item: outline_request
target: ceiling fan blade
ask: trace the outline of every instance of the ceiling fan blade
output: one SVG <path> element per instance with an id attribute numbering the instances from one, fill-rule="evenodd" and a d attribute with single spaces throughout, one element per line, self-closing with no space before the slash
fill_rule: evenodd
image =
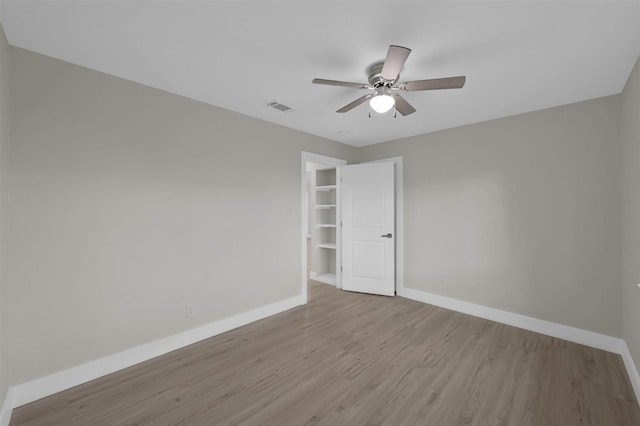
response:
<path id="1" fill-rule="evenodd" d="M 411 51 L 412 50 L 401 46 L 390 45 L 381 73 L 382 77 L 387 80 L 392 81 L 396 80 Z"/>
<path id="2" fill-rule="evenodd" d="M 396 94 L 395 96 L 394 94 L 396 112 L 397 110 L 401 115 L 406 116 L 415 112 L 416 112 L 416 109 L 410 104 L 401 96 Z"/>
<path id="3" fill-rule="evenodd" d="M 466 76 L 458 76 L 454 77 L 435 79 L 420 80 L 414 81 L 404 82 L 399 85 L 400 90 L 411 91 L 432 90 L 461 88 L 465 85 Z"/>
<path id="4" fill-rule="evenodd" d="M 340 81 L 314 78 L 311 83 L 318 84 L 347 87 L 359 89 L 365 89 L 371 86 L 361 83 L 357 83 Z"/>
<path id="5" fill-rule="evenodd" d="M 343 113 L 347 112 L 361 104 L 373 96 L 373 94 L 366 94 L 345 106 L 336 111 L 338 113 Z"/>

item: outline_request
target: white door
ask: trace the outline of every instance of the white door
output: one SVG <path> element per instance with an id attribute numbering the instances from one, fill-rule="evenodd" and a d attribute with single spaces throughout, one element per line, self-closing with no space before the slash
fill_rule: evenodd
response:
<path id="1" fill-rule="evenodd" d="M 393 163 L 367 163 L 340 167 L 341 183 L 342 237 L 342 286 L 343 290 L 393 296 L 395 292 L 395 211 L 394 200 L 395 192 Z"/>

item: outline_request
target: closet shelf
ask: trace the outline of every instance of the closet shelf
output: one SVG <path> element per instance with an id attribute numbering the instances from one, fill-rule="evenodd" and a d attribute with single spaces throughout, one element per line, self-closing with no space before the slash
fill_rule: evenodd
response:
<path id="1" fill-rule="evenodd" d="M 336 224 L 317 224 L 316 227 L 319 228 L 336 228 Z"/>
<path id="2" fill-rule="evenodd" d="M 316 245 L 319 248 L 334 249 L 334 251 L 337 247 L 335 243 L 320 243 Z"/>
<path id="3" fill-rule="evenodd" d="M 316 191 L 327 191 L 332 190 L 337 188 L 337 186 L 335 185 L 325 185 L 323 186 L 317 186 L 315 187 Z"/>
<path id="4" fill-rule="evenodd" d="M 316 209 L 326 209 L 335 208 L 336 206 L 336 204 L 324 204 L 322 205 L 316 205 Z"/>

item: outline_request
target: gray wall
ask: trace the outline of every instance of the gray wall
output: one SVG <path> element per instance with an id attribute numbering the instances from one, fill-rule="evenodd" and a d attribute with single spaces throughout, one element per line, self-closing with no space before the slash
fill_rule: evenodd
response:
<path id="1" fill-rule="evenodd" d="M 17 384 L 201 325 L 300 294 L 301 185 L 301 150 L 342 158 L 351 158 L 354 148 L 234 113 L 19 49 L 11 48 L 11 178 L 9 278 L 11 384 Z M 195 302 L 195 316 L 185 319 L 184 303 Z"/>
<path id="2" fill-rule="evenodd" d="M 622 311 L 622 326 L 623 336 L 635 361 L 637 369 L 640 370 L 640 290 L 636 284 L 640 283 L 640 111 L 640 58 L 639 58 L 622 93 L 621 128 L 622 151 L 623 157 L 622 177 L 623 197 L 622 220 L 622 260 L 622 298 L 623 302 Z"/>
<path id="3" fill-rule="evenodd" d="M 0 24 L 0 408 L 4 401 L 9 384 L 7 363 L 8 355 L 7 329 L 8 317 L 8 306 L 6 294 L 7 290 L 6 267 L 6 219 L 8 188 L 8 158 L 9 130 L 8 122 L 9 108 L 9 78 L 8 53 L 9 47 L 3 30 Z"/>
<path id="4" fill-rule="evenodd" d="M 405 286 L 411 288 L 614 336 L 621 336 L 620 246 L 619 135 L 619 96 L 612 96 L 367 147 L 359 150 L 360 161 L 397 156 L 404 156 Z"/>
<path id="5" fill-rule="evenodd" d="M 640 198 L 638 194 L 638 72 L 637 67 L 622 97 L 624 151 L 620 145 L 620 95 L 599 99 L 358 149 L 247 117 L 22 50 L 0 46 L 0 172 L 6 173 L 6 59 L 10 59 L 11 185 L 8 282 L 0 272 L 0 290 L 8 291 L 11 350 L 3 341 L 0 356 L 11 364 L 10 384 L 17 384 L 298 294 L 300 266 L 300 150 L 358 161 L 404 156 L 405 210 L 405 286 L 598 332 L 626 338 L 637 361 L 640 357 L 637 293 L 632 293 L 638 255 Z M 621 163 L 624 154 L 626 267 L 621 277 Z M 196 316 L 184 318 L 184 303 L 196 302 Z M 625 294 L 624 333 L 620 313 Z"/>

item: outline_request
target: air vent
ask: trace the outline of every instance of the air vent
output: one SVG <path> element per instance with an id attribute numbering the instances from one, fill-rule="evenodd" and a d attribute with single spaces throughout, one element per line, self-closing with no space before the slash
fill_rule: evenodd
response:
<path id="1" fill-rule="evenodd" d="M 289 107 L 283 104 L 282 104 L 275 100 L 274 100 L 270 102 L 266 105 L 282 112 L 287 112 L 292 111 L 292 108 Z"/>

